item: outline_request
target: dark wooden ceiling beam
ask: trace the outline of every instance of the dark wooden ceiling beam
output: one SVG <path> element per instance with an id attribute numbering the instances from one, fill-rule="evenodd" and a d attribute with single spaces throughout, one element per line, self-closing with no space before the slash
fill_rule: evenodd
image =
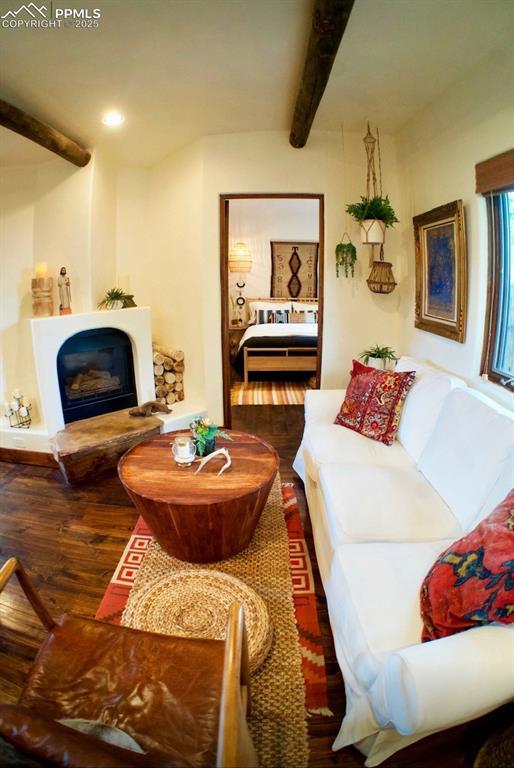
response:
<path id="1" fill-rule="evenodd" d="M 355 0 L 316 0 L 315 4 L 311 31 L 301 83 L 295 107 L 292 127 L 290 135 L 290 142 L 293 147 L 300 148 L 306 144 L 316 112 L 326 87 L 333 64 Z"/>
<path id="2" fill-rule="evenodd" d="M 0 99 L 0 125 L 5 127 L 48 149 L 61 157 L 79 167 L 86 166 L 91 157 L 90 153 L 74 141 L 47 124 L 31 116 L 14 106 Z"/>

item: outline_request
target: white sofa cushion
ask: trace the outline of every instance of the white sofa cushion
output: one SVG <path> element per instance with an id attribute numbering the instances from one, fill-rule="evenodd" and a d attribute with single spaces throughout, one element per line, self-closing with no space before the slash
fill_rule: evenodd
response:
<path id="1" fill-rule="evenodd" d="M 339 425 L 316 422 L 306 424 L 301 447 L 305 455 L 305 465 L 306 471 L 316 482 L 319 468 L 324 463 L 365 463 L 371 465 L 379 464 L 389 466 L 414 466 L 413 461 L 402 446 L 396 440 L 392 446 L 387 446 L 383 443 L 370 439 L 358 433 Z"/>
<path id="2" fill-rule="evenodd" d="M 305 393 L 304 412 L 306 426 L 318 423 L 329 425 L 333 425 L 337 414 L 344 399 L 346 390 L 309 390 Z M 293 464 L 293 468 L 305 483 L 307 474 L 305 452 L 305 430 L 302 442 L 299 447 Z M 317 478 L 317 468 L 314 473 Z"/>
<path id="3" fill-rule="evenodd" d="M 420 642 L 422 627 L 420 615 L 419 594 L 422 581 L 439 554 L 453 541 L 447 539 L 434 542 L 400 543 L 354 543 L 340 546 L 333 559 L 331 573 L 325 585 L 331 624 L 336 642 L 336 651 L 343 654 L 347 665 L 352 669 L 355 680 L 363 689 L 367 689 L 373 684 L 384 662 L 392 651 Z"/>
<path id="4" fill-rule="evenodd" d="M 397 438 L 413 459 L 417 462 L 434 429 L 444 401 L 449 392 L 456 387 L 466 387 L 464 381 L 428 365 L 419 362 L 407 357 L 402 357 L 398 362 L 395 370 L 400 371 L 416 370 L 416 377 L 403 406 Z"/>
<path id="5" fill-rule="evenodd" d="M 341 544 L 353 541 L 424 541 L 460 537 L 464 532 L 443 500 L 415 467 L 388 467 L 356 463 L 350 464 L 323 464 L 319 470 L 319 484 L 323 495 L 332 545 L 335 549 Z"/>
<path id="6" fill-rule="evenodd" d="M 504 500 L 514 487 L 514 445 L 506 455 L 505 458 L 499 467 L 499 475 L 497 480 L 491 488 L 471 528 L 475 527 L 493 511 L 498 504 Z"/>
<path id="7" fill-rule="evenodd" d="M 314 422 L 320 422 L 333 424 L 344 400 L 346 392 L 346 389 L 337 389 L 333 390 L 307 390 L 305 394 L 304 407 L 305 422 L 308 424 Z"/>
<path id="8" fill-rule="evenodd" d="M 383 727 L 392 725 L 401 734 L 425 733 L 453 726 L 480 716 L 514 699 L 514 626 L 493 624 L 475 628 L 433 641 L 401 649 L 390 656 L 370 690 L 371 703 L 378 722 Z"/>
<path id="9" fill-rule="evenodd" d="M 473 525 L 485 501 L 504 469 L 504 463 L 514 443 L 514 417 L 489 399 L 470 389 L 456 388 L 447 395 L 434 430 L 419 460 L 418 467 L 451 509 L 464 529 L 469 530 Z"/>

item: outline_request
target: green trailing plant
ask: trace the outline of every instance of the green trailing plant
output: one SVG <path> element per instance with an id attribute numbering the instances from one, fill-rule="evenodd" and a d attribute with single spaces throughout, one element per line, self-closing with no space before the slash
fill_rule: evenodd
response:
<path id="1" fill-rule="evenodd" d="M 114 287 L 108 290 L 102 300 L 98 304 L 99 309 L 114 309 L 121 300 L 122 303 L 122 308 L 132 307 L 136 306 L 133 295 L 125 293 L 123 289 Z"/>
<path id="2" fill-rule="evenodd" d="M 380 359 L 384 361 L 388 360 L 392 360 L 396 361 L 398 359 L 395 352 L 391 347 L 376 345 L 363 351 L 358 357 L 367 365 L 370 358 Z"/>
<path id="3" fill-rule="evenodd" d="M 227 440 L 233 440 L 230 435 L 211 422 L 210 418 L 196 418 L 190 424 L 190 428 L 197 447 L 198 454 L 203 457 L 207 449 L 210 447 L 209 453 L 212 449 L 215 439 L 219 436 Z"/>
<path id="4" fill-rule="evenodd" d="M 345 243 L 341 241 L 337 245 L 335 249 L 336 263 L 336 276 L 340 277 L 340 267 L 343 267 L 345 276 L 348 277 L 350 272 L 352 277 L 354 277 L 354 268 L 357 258 L 357 253 L 356 248 L 352 242 Z"/>
<path id="5" fill-rule="evenodd" d="M 384 222 L 385 227 L 392 227 L 395 223 L 399 223 L 398 219 L 387 195 L 386 197 L 376 196 L 369 198 L 361 196 L 361 201 L 357 203 L 348 204 L 346 210 L 359 224 L 366 220 L 378 219 Z"/>

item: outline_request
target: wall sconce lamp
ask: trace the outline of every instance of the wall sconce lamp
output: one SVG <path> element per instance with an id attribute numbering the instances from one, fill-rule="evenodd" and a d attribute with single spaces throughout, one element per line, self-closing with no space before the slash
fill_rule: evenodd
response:
<path id="1" fill-rule="evenodd" d="M 241 313 L 246 302 L 242 292 L 246 284 L 242 276 L 245 273 L 251 272 L 252 268 L 252 256 L 248 245 L 240 240 L 232 244 L 229 250 L 228 259 L 228 268 L 230 272 L 236 272 L 240 274 L 240 279 L 235 283 L 239 290 L 239 294 L 235 301 Z M 241 315 L 240 316 L 241 323 Z"/>
<path id="2" fill-rule="evenodd" d="M 252 256 L 249 248 L 247 244 L 241 241 L 237 241 L 229 248 L 228 267 L 230 272 L 237 272 L 241 274 L 251 272 L 252 268 Z M 245 283 L 242 279 L 236 283 L 237 287 L 241 289 L 245 287 Z"/>

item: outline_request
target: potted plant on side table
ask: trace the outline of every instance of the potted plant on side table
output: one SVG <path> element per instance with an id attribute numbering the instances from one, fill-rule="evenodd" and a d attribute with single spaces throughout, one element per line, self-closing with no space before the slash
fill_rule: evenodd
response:
<path id="1" fill-rule="evenodd" d="M 374 368 L 386 370 L 394 368 L 394 365 L 398 359 L 395 352 L 391 347 L 376 345 L 363 351 L 359 356 L 364 364 Z"/>
<path id="2" fill-rule="evenodd" d="M 361 239 L 363 244 L 382 244 L 385 239 L 385 232 L 386 228 L 391 227 L 399 221 L 391 204 L 387 195 L 385 197 L 377 196 L 369 198 L 361 196 L 360 202 L 348 204 L 346 210 L 359 224 L 361 228 Z"/>

